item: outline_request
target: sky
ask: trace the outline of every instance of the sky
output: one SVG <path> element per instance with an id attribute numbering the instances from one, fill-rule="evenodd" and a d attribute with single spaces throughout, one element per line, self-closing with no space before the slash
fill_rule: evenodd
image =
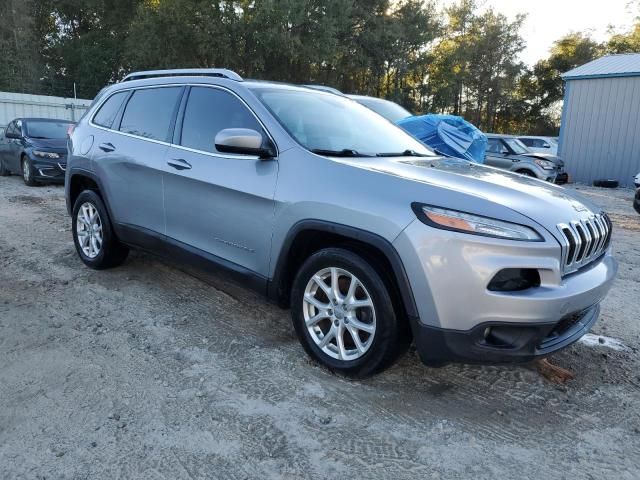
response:
<path id="1" fill-rule="evenodd" d="M 521 33 L 527 44 L 527 48 L 521 56 L 522 60 L 532 66 L 537 60 L 548 56 L 548 51 L 554 41 L 565 34 L 574 31 L 585 32 L 590 31 L 594 39 L 601 41 L 608 38 L 607 31 L 610 25 L 616 29 L 623 31 L 629 28 L 633 22 L 634 15 L 627 6 L 630 0 L 479 0 L 479 3 L 485 3 L 485 7 L 490 7 L 512 19 L 519 13 L 526 13 L 528 16 Z M 443 0 L 443 4 L 448 5 L 456 0 Z"/>

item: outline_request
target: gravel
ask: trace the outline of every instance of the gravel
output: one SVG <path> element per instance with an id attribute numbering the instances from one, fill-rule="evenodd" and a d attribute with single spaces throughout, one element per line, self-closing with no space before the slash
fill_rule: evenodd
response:
<path id="1" fill-rule="evenodd" d="M 614 222 L 614 247 L 621 269 L 592 334 L 601 341 L 581 342 L 550 359 L 552 363 L 570 371 L 575 377 L 563 385 L 552 384 L 530 365 L 505 367 L 454 365 L 435 370 L 422 365 L 413 350 L 391 369 L 366 381 L 348 381 L 311 363 L 294 337 L 288 312 L 266 303 L 262 298 L 222 277 L 204 274 L 135 251 L 121 268 L 98 272 L 85 268 L 75 254 L 61 186 L 25 187 L 19 177 L 0 177 L 0 479 L 99 479 L 239 479 L 386 478 L 395 480 L 420 478 L 475 479 L 515 478 L 632 479 L 640 478 L 640 247 L 640 217 L 632 209 L 632 191 L 574 187 L 608 209 Z M 612 349 L 610 339 L 626 348 Z"/>

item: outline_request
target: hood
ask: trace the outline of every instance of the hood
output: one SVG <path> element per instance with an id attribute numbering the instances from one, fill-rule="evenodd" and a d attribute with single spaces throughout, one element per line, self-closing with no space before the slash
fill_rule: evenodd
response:
<path id="1" fill-rule="evenodd" d="M 522 154 L 522 156 L 533 158 L 537 158 L 538 159 L 551 161 L 560 167 L 564 167 L 564 163 L 562 159 L 555 155 L 544 153 L 539 153 L 534 152 L 530 153 Z"/>
<path id="2" fill-rule="evenodd" d="M 473 197 L 479 197 L 495 204 L 506 207 L 539 223 L 555 235 L 558 224 L 576 220 L 586 219 L 601 211 L 599 207 L 575 192 L 537 179 L 517 174 L 504 170 L 457 159 L 440 157 L 432 158 L 397 158 L 373 158 L 339 159 L 344 162 L 357 167 L 384 173 L 458 193 L 463 193 Z M 438 204 L 428 198 L 415 198 L 410 201 Z M 435 197 L 433 192 L 425 191 L 424 197 Z M 473 205 L 472 198 L 469 205 Z"/>
<path id="3" fill-rule="evenodd" d="M 29 137 L 28 140 L 29 144 L 34 148 L 37 149 L 39 148 L 58 153 L 66 153 L 67 149 L 67 139 L 45 139 L 33 138 Z"/>

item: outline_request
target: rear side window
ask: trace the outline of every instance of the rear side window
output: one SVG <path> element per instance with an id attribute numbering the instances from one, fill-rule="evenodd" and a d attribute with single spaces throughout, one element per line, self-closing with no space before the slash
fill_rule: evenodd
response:
<path id="1" fill-rule="evenodd" d="M 489 139 L 488 142 L 487 152 L 496 153 L 501 153 L 504 147 L 503 148 L 502 142 L 498 139 Z"/>
<path id="2" fill-rule="evenodd" d="M 252 129 L 264 134 L 259 123 L 243 103 L 233 95 L 223 90 L 204 87 L 193 87 L 190 92 L 185 111 L 182 129 L 181 145 L 186 147 L 208 152 L 217 152 L 215 145 L 215 137 L 219 131 L 229 128 L 245 128 Z"/>
<path id="3" fill-rule="evenodd" d="M 163 88 L 136 90 L 126 105 L 119 131 L 155 140 L 166 141 L 174 112 L 183 87 L 169 87 Z"/>
<path id="4" fill-rule="evenodd" d="M 533 147 L 535 143 L 534 140 L 535 139 L 521 138 L 522 143 L 529 147 Z"/>
<path id="5" fill-rule="evenodd" d="M 124 100 L 129 92 L 125 91 L 123 92 L 119 92 L 111 96 L 100 108 L 94 117 L 93 122 L 94 124 L 108 128 L 110 129 Z"/>

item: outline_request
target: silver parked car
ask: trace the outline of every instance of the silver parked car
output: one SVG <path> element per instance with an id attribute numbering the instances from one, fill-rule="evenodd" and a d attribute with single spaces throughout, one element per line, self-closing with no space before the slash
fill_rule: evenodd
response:
<path id="1" fill-rule="evenodd" d="M 567 183 L 568 176 L 564 170 L 564 162 L 558 157 L 551 155 L 532 152 L 517 138 L 509 135 L 487 134 L 488 141 L 484 164 L 509 170 L 527 176 L 533 177 L 550 182 L 561 183 Z"/>
<path id="2" fill-rule="evenodd" d="M 70 136 L 65 189 L 75 245 L 80 259 L 90 268 L 103 269 L 124 263 L 130 247 L 143 248 L 212 269 L 222 270 L 291 310 L 294 328 L 307 353 L 332 370 L 355 376 L 372 374 L 391 364 L 413 339 L 424 363 L 439 366 L 450 361 L 493 363 L 528 361 L 551 354 L 575 342 L 593 326 L 599 316 L 599 304 L 611 286 L 618 265 L 611 254 L 611 221 L 597 206 L 565 189 L 502 170 L 436 155 L 399 128 L 354 101 L 333 94 L 294 86 L 244 80 L 229 70 L 208 69 L 141 72 L 103 90 Z"/>

